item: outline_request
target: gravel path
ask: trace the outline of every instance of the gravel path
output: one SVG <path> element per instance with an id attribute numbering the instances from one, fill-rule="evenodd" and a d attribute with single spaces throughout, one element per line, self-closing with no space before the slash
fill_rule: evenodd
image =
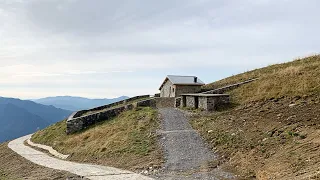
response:
<path id="1" fill-rule="evenodd" d="M 203 172 L 201 169 L 208 167 L 208 164 L 213 161 L 217 158 L 206 146 L 199 134 L 194 130 L 192 128 L 187 118 L 184 113 L 176 109 L 170 108 L 163 108 L 159 109 L 162 119 L 162 129 L 158 131 L 161 135 L 160 143 L 163 147 L 166 161 L 163 173 L 158 175 L 158 178 L 163 179 L 175 179 L 173 180 L 182 179 L 233 179 L 232 175 L 222 171 L 221 169 L 217 168 Z"/>
<path id="2" fill-rule="evenodd" d="M 84 164 L 66 161 L 58 159 L 51 157 L 44 153 L 38 151 L 28 146 L 24 145 L 24 141 L 28 140 L 32 135 L 28 135 L 17 139 L 12 141 L 8 145 L 8 147 L 23 157 L 32 162 L 39 165 L 50 168 L 60 170 L 67 171 L 84 177 L 89 179 L 98 180 L 129 180 L 127 179 L 134 180 L 152 180 L 151 178 L 138 174 L 128 171 L 117 169 L 112 167 L 108 167 L 96 165 Z"/>

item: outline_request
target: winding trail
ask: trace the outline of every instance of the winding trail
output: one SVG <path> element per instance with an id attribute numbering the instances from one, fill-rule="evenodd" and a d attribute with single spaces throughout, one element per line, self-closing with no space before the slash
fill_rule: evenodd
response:
<path id="1" fill-rule="evenodd" d="M 163 179 L 170 180 L 168 179 L 177 180 L 185 180 L 189 179 L 191 180 L 196 179 L 207 180 L 235 179 L 233 175 L 229 173 L 225 172 L 219 168 L 214 169 L 210 168 L 210 162 L 217 160 L 217 156 L 211 152 L 202 139 L 198 132 L 193 129 L 190 124 L 185 114 L 179 110 L 172 108 L 160 108 L 159 111 L 161 115 L 162 119 L 162 126 L 158 133 L 162 136 L 161 137 L 160 142 L 163 147 L 166 161 L 164 167 L 163 173 L 159 174 L 157 178 Z"/>
<path id="2" fill-rule="evenodd" d="M 16 139 L 12 141 L 8 144 L 8 147 L 23 157 L 32 162 L 39 165 L 50 168 L 59 170 L 68 171 L 68 172 L 82 176 L 82 177 L 94 180 L 153 180 L 151 178 L 125 170 L 121 170 L 116 168 L 97 165 L 85 164 L 78 163 L 57 159 L 46 154 L 42 152 L 36 150 L 24 144 L 24 141 L 30 139 L 31 135 L 28 135 L 23 137 Z"/>

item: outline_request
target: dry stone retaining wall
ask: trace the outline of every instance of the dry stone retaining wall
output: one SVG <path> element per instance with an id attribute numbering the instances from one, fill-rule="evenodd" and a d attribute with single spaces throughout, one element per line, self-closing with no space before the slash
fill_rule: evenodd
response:
<path id="1" fill-rule="evenodd" d="M 230 103 L 230 96 L 216 96 L 214 97 L 199 97 L 199 108 L 204 109 L 210 111 L 216 110 L 219 107 L 217 106 L 222 106 Z"/>
<path id="2" fill-rule="evenodd" d="M 154 99 L 148 99 L 129 104 L 123 105 L 123 106 L 110 109 L 109 109 L 105 111 L 95 113 L 79 117 L 71 118 L 70 117 L 67 121 L 67 128 L 66 133 L 69 134 L 75 133 L 87 128 L 96 123 L 104 121 L 109 120 L 114 117 L 115 117 L 123 112 L 127 110 L 130 110 L 136 107 L 155 107 L 156 103 Z"/>
<path id="3" fill-rule="evenodd" d="M 114 106 L 117 106 L 122 104 L 126 104 L 139 99 L 149 98 L 151 96 L 149 95 L 143 95 L 141 96 L 137 96 L 130 98 L 120 101 L 113 103 L 107 105 L 101 106 L 87 110 L 82 110 L 77 112 L 73 117 L 75 118 L 80 117 L 88 112 L 93 111 L 99 111 L 110 108 Z"/>
<path id="4" fill-rule="evenodd" d="M 246 81 L 241 82 L 234 84 L 226 86 L 216 89 L 211 90 L 204 92 L 201 93 L 203 94 L 222 94 L 227 91 L 229 91 L 238 87 L 245 84 L 250 83 L 254 81 L 258 80 L 258 78 L 254 79 L 250 79 Z"/>

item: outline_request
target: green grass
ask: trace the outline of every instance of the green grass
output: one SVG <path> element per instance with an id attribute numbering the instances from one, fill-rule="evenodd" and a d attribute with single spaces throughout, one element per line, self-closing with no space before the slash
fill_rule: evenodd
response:
<path id="1" fill-rule="evenodd" d="M 95 125 L 88 129 L 72 135 L 66 135 L 66 121 L 59 122 L 43 130 L 39 131 L 33 135 L 32 140 L 33 142 L 49 145 L 58 151 L 65 154 L 71 154 L 70 160 L 73 160 L 83 162 L 90 162 L 122 168 L 131 170 L 143 168 L 151 166 L 160 166 L 162 162 L 162 154 L 157 144 L 155 132 L 159 124 L 157 117 L 157 110 L 150 108 L 137 108 L 137 109 L 125 112 L 113 119 Z"/>
<path id="2" fill-rule="evenodd" d="M 202 87 L 205 90 L 214 89 L 246 80 L 253 78 L 259 78 L 258 80 L 240 87 L 226 93 L 230 93 L 233 101 L 239 103 L 244 103 L 246 102 L 263 100 L 275 98 L 288 97 L 296 97 L 311 96 L 320 93 L 320 55 L 316 55 L 296 60 L 288 63 L 278 64 L 272 65 L 264 68 L 258 69 L 233 76 L 226 78 L 216 82 L 211 83 Z"/>

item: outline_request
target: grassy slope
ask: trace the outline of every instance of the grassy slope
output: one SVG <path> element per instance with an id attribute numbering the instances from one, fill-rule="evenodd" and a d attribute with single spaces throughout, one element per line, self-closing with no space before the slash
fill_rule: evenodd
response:
<path id="1" fill-rule="evenodd" d="M 159 166 L 162 162 L 162 154 L 157 145 L 155 131 L 158 126 L 157 115 L 156 109 L 148 108 L 143 108 L 125 112 L 112 120 L 106 121 L 77 134 L 69 135 L 65 135 L 66 124 L 65 120 L 36 133 L 32 138 L 33 141 L 39 143 L 53 146 L 56 150 L 65 154 L 71 154 L 70 160 L 82 162 L 86 162 L 111 166 L 132 170 L 141 169 L 151 166 Z"/>
<path id="2" fill-rule="evenodd" d="M 235 83 L 240 82 L 252 78 L 259 78 L 259 80 L 249 84 L 240 87 L 230 92 L 232 96 L 233 100 L 239 103 L 243 103 L 253 101 L 264 100 L 272 98 L 302 96 L 314 95 L 320 93 L 320 55 L 316 55 L 307 58 L 296 60 L 292 62 L 274 65 L 233 76 L 204 86 L 203 89 L 207 89 L 216 88 Z"/>
<path id="3" fill-rule="evenodd" d="M 224 165 L 230 165 L 246 178 L 270 179 L 320 179 L 320 122 L 320 56 L 314 56 L 299 60 L 288 63 L 270 66 L 227 78 L 203 87 L 207 89 L 214 87 L 219 87 L 251 78 L 259 77 L 258 81 L 245 85 L 226 93 L 230 93 L 233 101 L 236 105 L 232 108 L 209 114 L 195 116 L 192 120 L 193 127 L 197 129 L 210 145 L 228 160 Z M 288 107 L 291 104 L 297 105 Z"/>

